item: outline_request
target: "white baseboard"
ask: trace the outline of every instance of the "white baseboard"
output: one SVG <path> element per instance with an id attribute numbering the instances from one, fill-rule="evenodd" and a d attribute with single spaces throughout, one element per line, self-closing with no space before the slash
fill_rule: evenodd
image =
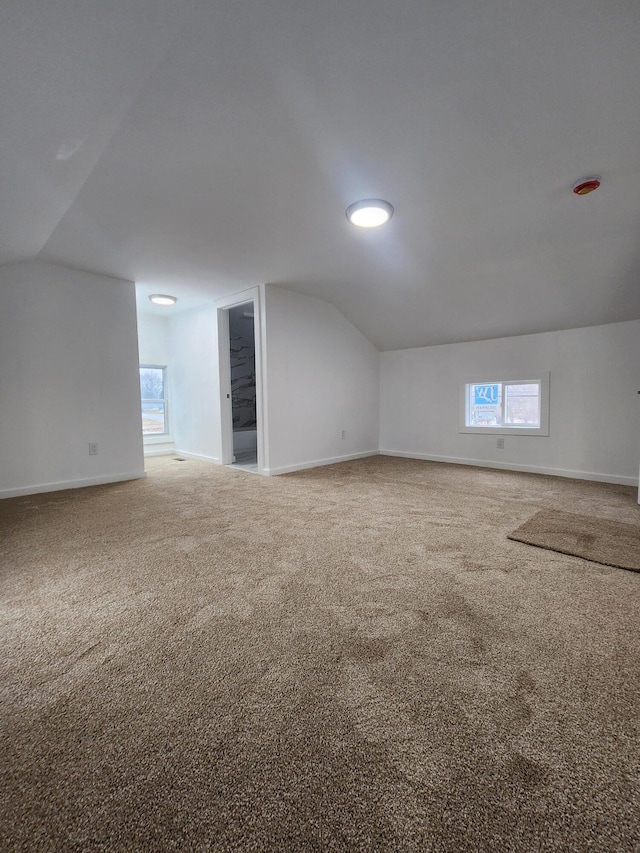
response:
<path id="1" fill-rule="evenodd" d="M 171 451 L 172 455 L 198 460 L 207 461 L 212 462 L 217 464 L 221 464 L 221 461 L 219 457 L 215 457 L 199 454 L 189 452 L 175 449 L 177 450 Z"/>
<path id="2" fill-rule="evenodd" d="M 19 488 L 4 490 L 0 490 L 0 499 L 50 492 L 69 489 L 81 488 L 98 485 L 141 479 L 147 476 L 145 472 L 140 473 L 136 472 L 109 476 L 88 478 L 79 480 L 54 482 L 55 483 L 37 484 Z"/>
<path id="3" fill-rule="evenodd" d="M 175 452 L 175 445 L 172 439 L 165 436 L 161 437 L 145 437 L 143 443 L 145 457 L 150 456 L 167 455 Z"/>
<path id="4" fill-rule="evenodd" d="M 264 469 L 262 473 L 271 476 L 294 472 L 296 471 L 319 467 L 362 458 L 379 455 L 379 450 L 374 450 L 352 454 L 348 454 L 343 456 L 330 458 L 287 466 L 283 466 L 276 468 Z"/>
<path id="5" fill-rule="evenodd" d="M 509 470 L 568 478 L 618 484 L 638 487 L 638 478 L 606 474 L 545 467 L 472 459 L 399 451 L 385 449 L 379 451 L 381 455 L 392 456 L 439 462 L 497 469 L 502 470 Z"/>

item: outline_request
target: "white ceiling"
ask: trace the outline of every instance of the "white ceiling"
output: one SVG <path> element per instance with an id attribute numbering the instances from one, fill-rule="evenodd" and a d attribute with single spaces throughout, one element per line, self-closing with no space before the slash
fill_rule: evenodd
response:
<path id="1" fill-rule="evenodd" d="M 4 0 L 0 33 L 0 263 L 36 258 L 137 281 L 141 293 L 172 292 L 183 310 L 265 281 L 330 300 L 382 350 L 589 325 L 640 318 L 640 0 L 393 0 L 327 0 L 321 3 L 273 0 Z M 362 197 L 388 198 L 397 211 L 389 224 L 378 231 L 357 231 L 344 218 L 346 205 Z M 599 191 L 581 199 L 570 192 L 574 180 L 595 173 L 604 178 Z"/>

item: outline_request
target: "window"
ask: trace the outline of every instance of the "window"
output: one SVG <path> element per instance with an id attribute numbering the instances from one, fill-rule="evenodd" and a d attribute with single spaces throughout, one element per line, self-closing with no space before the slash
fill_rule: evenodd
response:
<path id="1" fill-rule="evenodd" d="M 142 419 L 142 431 L 144 436 L 164 435 L 168 434 L 168 407 L 166 387 L 166 368 L 159 366 L 140 365 L 140 374 L 141 403 Z"/>
<path id="2" fill-rule="evenodd" d="M 491 377 L 483 379 L 467 380 L 463 382 L 460 433 L 482 432 L 493 434 L 517 433 L 527 435 L 549 435 L 548 427 L 549 375 L 547 374 L 540 378 L 532 379 L 499 379 Z"/>

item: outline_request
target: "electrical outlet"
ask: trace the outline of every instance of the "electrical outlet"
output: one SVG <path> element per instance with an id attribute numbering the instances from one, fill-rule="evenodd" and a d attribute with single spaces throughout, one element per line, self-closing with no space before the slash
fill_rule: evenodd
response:
<path id="1" fill-rule="evenodd" d="M 98 443 L 89 443 L 89 455 L 99 455 L 99 447 Z"/>
<path id="2" fill-rule="evenodd" d="M 505 441 L 504 437 L 498 437 L 497 439 L 497 443 L 496 445 L 498 449 L 504 449 L 505 445 Z"/>
<path id="3" fill-rule="evenodd" d="M 340 436 L 341 440 L 342 440 L 346 439 L 346 430 L 342 428 Z"/>

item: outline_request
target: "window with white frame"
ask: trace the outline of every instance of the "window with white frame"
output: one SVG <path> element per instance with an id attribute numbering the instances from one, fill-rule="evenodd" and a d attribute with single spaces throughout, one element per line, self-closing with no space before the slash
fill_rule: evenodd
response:
<path id="1" fill-rule="evenodd" d="M 519 378 L 507 379 L 490 376 L 464 381 L 462 385 L 460 432 L 469 433 L 549 435 L 549 373 L 535 378 Z"/>
<path id="2" fill-rule="evenodd" d="M 143 436 L 154 436 L 165 435 L 169 434 L 168 419 L 168 407 L 166 373 L 166 366 L 140 365 L 140 377 L 142 428 Z"/>

